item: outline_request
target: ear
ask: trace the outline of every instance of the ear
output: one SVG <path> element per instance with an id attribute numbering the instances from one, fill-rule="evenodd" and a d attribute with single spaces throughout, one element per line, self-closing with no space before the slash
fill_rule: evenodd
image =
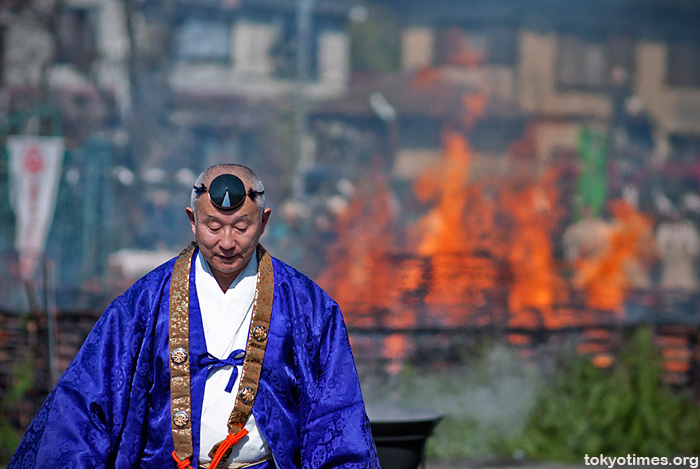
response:
<path id="1" fill-rule="evenodd" d="M 271 208 L 266 208 L 263 212 L 262 214 L 260 235 L 262 235 L 264 232 L 271 213 Z"/>
<path id="2" fill-rule="evenodd" d="M 190 207 L 186 207 L 186 212 L 190 221 L 191 225 L 191 229 L 194 236 L 196 237 L 196 227 L 194 210 Z"/>

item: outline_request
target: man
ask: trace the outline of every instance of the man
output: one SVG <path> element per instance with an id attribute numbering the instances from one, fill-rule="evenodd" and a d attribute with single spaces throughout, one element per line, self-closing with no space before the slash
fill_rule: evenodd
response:
<path id="1" fill-rule="evenodd" d="M 697 270 L 697 260 L 700 255 L 700 233 L 693 223 L 679 211 L 674 210 L 669 213 L 664 221 L 660 223 L 656 231 L 656 246 L 661 262 L 660 288 L 666 293 L 670 293 L 672 297 L 687 297 L 697 292 L 699 285 Z"/>
<path id="2" fill-rule="evenodd" d="M 31 424 L 7 468 L 127 467 L 160 468 L 218 467 L 291 468 L 364 468 L 379 467 L 342 316 L 336 303 L 304 275 L 272 257 L 257 243 L 270 217 L 261 181 L 250 169 L 237 165 L 218 165 L 205 170 L 195 182 L 191 206 L 186 209 L 196 241 L 177 257 L 146 275 L 109 306 Z"/>

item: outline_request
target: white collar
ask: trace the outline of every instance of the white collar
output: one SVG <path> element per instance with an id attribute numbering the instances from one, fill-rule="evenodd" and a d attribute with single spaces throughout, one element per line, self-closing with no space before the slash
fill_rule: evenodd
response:
<path id="1" fill-rule="evenodd" d="M 235 348 L 245 349 L 245 345 L 247 338 L 247 328 L 250 322 L 257 283 L 257 275 L 258 265 L 257 256 L 254 256 L 245 268 L 234 280 L 226 292 L 222 291 L 200 251 L 197 256 L 195 276 L 195 282 L 207 347 L 208 351 L 218 358 L 223 358 Z M 239 337 L 238 331 L 242 332 Z"/>
<path id="2" fill-rule="evenodd" d="M 226 292 L 222 291 L 200 251 L 197 255 L 195 278 L 207 351 L 219 358 L 226 358 L 234 349 L 246 349 L 248 335 L 257 285 L 258 261 L 256 254 L 244 269 L 234 280 Z M 241 377 L 240 372 L 232 393 L 226 393 L 225 388 L 230 375 L 229 367 L 225 367 L 212 374 L 206 381 L 203 399 L 200 432 L 200 462 L 207 462 L 211 460 L 206 454 L 206 450 L 222 439 L 226 432 L 228 417 L 234 405 Z M 228 461 L 246 462 L 255 460 L 271 452 L 251 413 L 245 428 L 250 432 L 244 446 L 236 447 Z"/>
<path id="3" fill-rule="evenodd" d="M 237 288 L 240 290 L 239 286 L 244 287 L 241 283 L 247 284 L 257 279 L 258 261 L 255 253 L 243 270 L 238 275 L 231 284 L 225 293 L 223 292 L 215 278 L 208 263 L 199 249 L 197 255 L 195 279 L 199 297 L 200 287 L 208 294 L 216 296 L 232 294 Z M 218 289 L 218 295 L 213 292 Z"/>

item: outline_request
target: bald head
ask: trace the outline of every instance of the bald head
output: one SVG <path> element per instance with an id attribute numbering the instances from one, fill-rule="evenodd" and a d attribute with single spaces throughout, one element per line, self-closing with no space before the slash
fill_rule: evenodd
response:
<path id="1" fill-rule="evenodd" d="M 265 207 L 266 199 L 264 193 L 264 187 L 262 182 L 258 176 L 249 168 L 245 166 L 237 164 L 217 164 L 205 169 L 197 178 L 194 185 L 196 187 L 203 185 L 209 187 L 212 181 L 217 177 L 223 174 L 232 174 L 240 178 L 246 187 L 246 190 L 251 189 L 262 194 L 257 195 L 254 200 L 258 206 L 261 217 Z M 195 214 L 197 213 L 196 202 L 201 195 L 193 188 L 191 195 L 191 207 Z"/>
<path id="2" fill-rule="evenodd" d="M 204 171 L 196 180 L 196 187 L 191 196 L 191 207 L 187 207 L 186 211 L 199 252 L 208 264 L 222 291 L 226 292 L 232 283 L 243 270 L 255 254 L 259 239 L 263 235 L 271 212 L 270 208 L 264 208 L 263 184 L 251 169 L 239 165 L 227 164 L 213 166 Z M 222 175 L 229 175 L 221 180 L 224 185 L 231 183 L 235 201 L 225 197 L 229 192 L 221 195 L 220 186 L 213 189 L 217 193 L 212 195 L 211 186 L 215 180 Z M 208 194 L 206 200 L 198 200 L 205 191 L 202 185 L 206 186 Z M 225 201 L 231 202 L 227 207 L 238 207 L 229 209 L 220 203 Z M 225 198 L 217 203 L 220 197 Z"/>

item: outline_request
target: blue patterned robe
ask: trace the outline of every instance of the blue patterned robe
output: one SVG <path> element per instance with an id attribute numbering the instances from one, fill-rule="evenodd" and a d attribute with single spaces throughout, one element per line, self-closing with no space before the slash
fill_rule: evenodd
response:
<path id="1" fill-rule="evenodd" d="M 168 339 L 169 295 L 174 258 L 145 276 L 111 304 L 102 315 L 80 350 L 35 417 L 9 464 L 7 469 L 26 468 L 136 467 L 149 468 L 174 468 L 170 412 Z M 342 315 L 337 304 L 307 277 L 273 257 L 274 295 L 268 343 L 253 412 L 280 468 L 371 468 L 379 466 Z M 199 460 L 199 425 L 206 373 L 192 360 L 191 376 L 194 461 Z M 190 355 L 195 357 L 206 351 L 204 335 L 194 279 L 194 262 L 190 275 Z"/>

